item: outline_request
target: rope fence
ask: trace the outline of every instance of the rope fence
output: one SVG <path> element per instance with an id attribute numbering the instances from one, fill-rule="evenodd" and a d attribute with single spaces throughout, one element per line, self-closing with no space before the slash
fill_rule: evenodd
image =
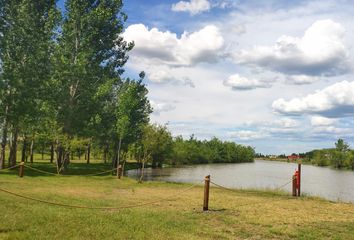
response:
<path id="1" fill-rule="evenodd" d="M 50 172 L 36 168 L 33 167 L 27 164 L 23 164 L 24 167 L 29 169 L 30 170 L 41 173 L 49 175 L 61 177 L 72 176 L 95 176 L 102 175 L 106 173 L 110 173 L 111 172 L 116 171 L 116 169 L 112 169 L 96 173 L 80 175 L 62 175 L 64 174 Z M 2 169 L 0 169 L 0 171 L 5 171 L 9 170 L 14 169 L 21 166 L 22 165 L 16 165 L 14 166 Z"/>
<path id="2" fill-rule="evenodd" d="M 4 171 L 13 169 L 19 166 L 20 165 L 14 165 L 16 166 L 7 167 L 9 168 L 0 169 L 0 171 Z"/>
<path id="3" fill-rule="evenodd" d="M 200 183 L 196 183 L 182 191 L 165 198 L 149 202 L 125 206 L 115 207 L 97 207 L 74 205 L 54 202 L 27 196 L 4 189 L 0 188 L 0 191 L 14 196 L 34 201 L 51 205 L 66 207 L 75 208 L 89 209 L 112 210 L 117 210 L 127 208 L 131 208 L 149 205 L 169 200 L 184 193 L 198 185 Z M 204 180 L 204 196 L 203 211 L 208 211 L 209 201 L 209 196 L 210 184 L 225 190 L 235 192 L 239 190 L 226 187 L 214 182 L 210 180 L 210 175 L 207 175 Z M 292 177 L 292 179 L 276 188 L 274 190 L 278 190 L 292 183 L 292 190 L 293 196 L 300 196 L 301 176 L 301 164 L 299 164 L 298 169 Z M 26 163 L 21 162 L 19 166 L 19 177 L 23 177 L 24 173 L 24 167 L 28 168 L 28 169 L 39 172 L 57 176 L 76 176 L 74 175 L 62 175 L 49 172 L 34 168 L 24 164 Z M 115 171 L 115 169 L 105 171 L 91 174 L 83 175 L 78 176 L 92 176 L 99 175 Z M 123 170 L 120 165 L 117 170 L 119 176 L 119 171 Z M 247 205 L 259 204 L 263 202 L 256 203 L 246 204 Z M 10 168 L 18 167 L 18 166 L 14 166 Z"/>
<path id="4" fill-rule="evenodd" d="M 72 208 L 81 209 L 103 210 L 119 210 L 124 209 L 135 208 L 143 206 L 152 205 L 154 204 L 172 200 L 180 196 L 184 193 L 199 185 L 199 183 L 197 183 L 187 188 L 182 191 L 176 193 L 165 198 L 161 198 L 157 200 L 148 202 L 129 205 L 117 207 L 96 207 L 92 206 L 74 205 L 67 204 L 49 201 L 32 197 L 13 192 L 5 189 L 0 188 L 0 191 L 7 194 L 21 198 L 37 202 L 49 205 L 53 205 L 55 206 Z"/>

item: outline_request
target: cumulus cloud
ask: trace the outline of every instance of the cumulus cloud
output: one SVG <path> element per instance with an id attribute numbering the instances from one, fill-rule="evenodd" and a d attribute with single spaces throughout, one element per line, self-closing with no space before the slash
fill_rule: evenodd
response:
<path id="1" fill-rule="evenodd" d="M 161 31 L 156 28 L 149 29 L 149 28 L 142 24 L 133 24 L 128 27 L 123 34 L 123 37 L 128 41 L 135 41 L 135 46 L 131 54 L 132 58 L 138 58 L 142 61 L 158 64 L 165 64 L 171 66 L 192 66 L 202 62 L 206 62 L 213 63 L 218 61 L 224 46 L 224 40 L 218 28 L 213 25 L 208 25 L 198 31 L 190 33 L 185 31 L 179 39 L 176 34 L 169 31 Z"/>
<path id="2" fill-rule="evenodd" d="M 348 62 L 348 50 L 344 44 L 343 39 L 345 31 L 344 27 L 340 24 L 329 19 L 317 21 L 309 27 L 301 38 L 289 36 L 281 36 L 273 46 L 256 46 L 250 50 L 242 50 L 239 54 L 235 54 L 235 58 L 238 63 L 259 66 L 270 70 L 287 74 L 304 75 L 323 75 L 330 76 L 342 74 L 350 70 L 350 66 Z M 302 80 L 309 81 L 303 78 Z"/>
<path id="3" fill-rule="evenodd" d="M 315 114 L 332 118 L 350 116 L 354 115 L 354 82 L 343 81 L 334 84 L 312 94 L 299 98 L 294 98 L 287 101 L 282 98 L 277 100 L 273 102 L 272 107 L 275 112 L 288 115 Z"/>
<path id="4" fill-rule="evenodd" d="M 282 119 L 275 120 L 273 124 L 279 127 L 286 128 L 294 128 L 299 126 L 298 120 L 297 122 L 296 120 L 289 118 L 280 118 Z"/>
<path id="5" fill-rule="evenodd" d="M 172 5 L 172 6 L 171 10 L 177 12 L 189 12 L 191 16 L 192 15 L 196 15 L 206 11 L 208 11 L 211 9 L 211 5 L 209 1 L 207 0 L 192 0 L 190 1 L 180 1 L 177 3 Z"/>
<path id="6" fill-rule="evenodd" d="M 263 139 L 268 137 L 270 136 L 266 133 L 261 131 L 253 131 L 245 130 L 241 130 L 239 131 L 235 131 L 227 133 L 227 134 L 229 137 L 241 140 L 252 140 Z"/>
<path id="7" fill-rule="evenodd" d="M 250 90 L 258 88 L 267 88 L 271 87 L 271 84 L 269 82 L 265 82 L 254 79 L 249 79 L 245 77 L 243 77 L 237 74 L 231 75 L 228 79 L 223 82 L 224 86 L 230 87 L 234 90 Z"/>
<path id="8" fill-rule="evenodd" d="M 302 85 L 311 84 L 320 80 L 320 78 L 315 76 L 301 75 L 291 75 L 287 77 L 287 82 L 291 84 L 298 85 Z"/>
<path id="9" fill-rule="evenodd" d="M 194 88 L 195 86 L 191 79 L 187 77 L 178 78 L 174 76 L 168 68 L 160 67 L 162 68 L 156 68 L 152 70 L 148 70 L 148 72 L 147 76 L 150 81 L 156 83 L 170 83 L 180 85 L 186 85 Z"/>
<path id="10" fill-rule="evenodd" d="M 322 126 L 330 126 L 336 123 L 337 123 L 337 119 L 323 117 L 321 116 L 312 116 L 311 119 L 311 125 L 315 127 Z"/>
<path id="11" fill-rule="evenodd" d="M 340 135 L 350 136 L 354 134 L 353 129 L 349 128 L 340 128 L 333 126 L 320 126 L 322 127 L 317 127 L 313 129 L 313 133 L 322 134 L 336 134 L 337 136 Z"/>
<path id="12" fill-rule="evenodd" d="M 150 103 L 153 109 L 153 114 L 158 115 L 159 115 L 163 112 L 166 112 L 174 110 L 176 107 L 173 105 L 169 103 L 161 102 L 158 103 L 154 101 L 150 101 Z"/>

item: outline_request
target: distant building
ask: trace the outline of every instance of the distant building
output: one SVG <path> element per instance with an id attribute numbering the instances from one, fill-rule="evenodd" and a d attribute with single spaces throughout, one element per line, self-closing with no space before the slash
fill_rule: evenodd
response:
<path id="1" fill-rule="evenodd" d="M 290 161 L 295 161 L 302 158 L 301 156 L 297 155 L 289 155 L 291 156 L 287 156 L 287 159 Z"/>

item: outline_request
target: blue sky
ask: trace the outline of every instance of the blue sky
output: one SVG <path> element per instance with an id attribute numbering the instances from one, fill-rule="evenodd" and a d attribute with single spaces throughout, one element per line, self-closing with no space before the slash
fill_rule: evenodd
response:
<path id="1" fill-rule="evenodd" d="M 127 41 L 135 41 L 136 47 L 130 54 L 130 59 L 126 66 L 125 76 L 137 76 L 140 71 L 144 70 L 151 100 L 155 111 L 151 118 L 153 122 L 167 124 L 173 134 L 187 137 L 193 134 L 202 139 L 208 139 L 214 136 L 239 143 L 255 146 L 257 152 L 276 154 L 308 151 L 317 148 L 332 147 L 337 138 L 344 138 L 347 142 L 354 144 L 354 91 L 353 72 L 354 2 L 339 0 L 304 1 L 214 0 L 148 0 L 126 0 L 124 4 L 124 10 L 129 16 L 123 36 Z"/>

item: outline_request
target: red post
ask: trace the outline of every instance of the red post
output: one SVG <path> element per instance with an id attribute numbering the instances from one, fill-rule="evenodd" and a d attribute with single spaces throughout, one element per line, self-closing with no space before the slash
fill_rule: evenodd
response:
<path id="1" fill-rule="evenodd" d="M 209 195 L 210 179 L 210 175 L 209 175 L 205 177 L 204 194 L 204 198 L 203 211 L 208 211 Z"/>
<path id="2" fill-rule="evenodd" d="M 296 175 L 293 175 L 292 188 L 292 196 L 296 196 L 297 194 L 297 182 Z"/>
<path id="3" fill-rule="evenodd" d="M 298 177 L 297 181 L 298 185 L 298 189 L 297 196 L 300 196 L 301 192 L 300 189 L 301 191 L 301 163 L 299 163 L 298 166 Z"/>

